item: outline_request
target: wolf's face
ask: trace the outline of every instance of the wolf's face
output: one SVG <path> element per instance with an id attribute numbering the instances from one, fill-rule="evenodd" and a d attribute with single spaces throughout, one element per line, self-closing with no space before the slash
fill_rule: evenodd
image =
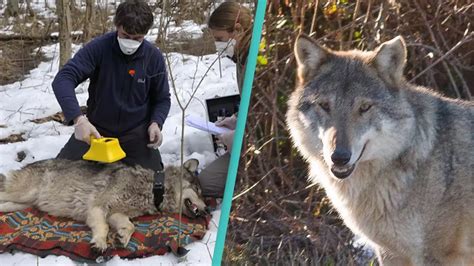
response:
<path id="1" fill-rule="evenodd" d="M 180 167 L 170 167 L 166 169 L 167 182 L 173 182 L 173 199 L 175 203 L 179 204 L 181 198 L 181 206 L 183 206 L 183 212 L 186 216 L 190 217 L 194 217 L 205 214 L 206 205 L 203 198 L 201 189 L 196 173 L 199 164 L 198 160 L 194 159 L 190 159 L 183 164 L 184 170 L 182 184 L 182 196 L 180 190 L 180 185 L 179 180 L 181 176 L 181 172 Z"/>
<path id="2" fill-rule="evenodd" d="M 287 114 L 287 121 L 293 141 L 306 158 L 323 159 L 333 176 L 340 179 L 350 176 L 360 162 L 381 158 L 387 158 L 397 151 L 391 145 L 402 146 L 399 132 L 411 121 L 408 108 L 401 103 L 399 86 L 403 81 L 402 72 L 406 56 L 404 43 L 402 39 L 398 38 L 383 44 L 376 50 L 372 52 L 351 51 L 347 52 L 333 52 L 319 46 L 308 37 L 300 36 L 295 45 L 295 53 L 298 64 L 299 87 L 293 93 L 289 102 L 289 110 Z M 380 147 L 391 147 L 386 150 Z"/>

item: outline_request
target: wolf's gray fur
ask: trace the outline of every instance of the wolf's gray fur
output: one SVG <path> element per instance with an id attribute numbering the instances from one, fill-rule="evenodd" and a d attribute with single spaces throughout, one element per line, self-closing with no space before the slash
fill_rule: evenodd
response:
<path id="1" fill-rule="evenodd" d="M 0 194 L 0 212 L 14 211 L 33 206 L 52 215 L 72 218 L 79 221 L 85 221 L 92 231 L 93 237 L 91 241 L 98 249 L 104 251 L 107 247 L 106 240 L 110 224 L 118 233 L 120 242 L 126 247 L 134 230 L 134 226 L 129 219 L 140 215 L 157 213 L 153 195 L 154 171 L 137 166 L 133 167 L 121 163 L 107 164 L 107 165 L 84 161 L 72 161 L 60 159 L 51 159 L 32 163 L 19 170 L 10 172 L 2 176 L 3 189 Z M 191 174 L 195 172 L 198 166 L 198 160 L 191 159 L 184 163 L 185 172 L 183 180 L 183 213 L 190 216 L 194 216 L 185 206 L 184 202 L 187 198 L 200 210 L 204 212 L 206 206 L 200 194 L 200 188 L 196 182 L 197 178 Z M 162 211 L 179 212 L 180 187 L 179 183 L 180 171 L 179 167 L 167 167 L 164 172 L 167 177 L 163 202 L 159 205 Z"/>
<path id="2" fill-rule="evenodd" d="M 1 174 L 0 175 L 0 191 L 3 191 L 4 189 L 4 182 L 6 178 L 5 175 Z"/>
<path id="3" fill-rule="evenodd" d="M 385 265 L 474 265 L 474 104 L 470 102 L 445 98 L 428 89 L 410 84 L 404 79 L 403 70 L 406 60 L 406 50 L 404 41 L 400 36 L 383 44 L 373 51 L 352 51 L 334 52 L 320 46 L 308 37 L 300 35 L 295 44 L 295 53 L 298 65 L 298 84 L 288 103 L 287 122 L 294 143 L 310 166 L 310 180 L 321 184 L 347 226 L 354 232 L 366 237 L 377 253 L 380 262 Z"/>

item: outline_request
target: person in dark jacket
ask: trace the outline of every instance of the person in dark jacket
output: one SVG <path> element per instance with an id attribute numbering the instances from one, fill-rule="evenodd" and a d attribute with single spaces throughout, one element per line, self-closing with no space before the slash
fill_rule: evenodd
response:
<path id="1" fill-rule="evenodd" d="M 53 90 L 65 116 L 65 124 L 74 125 L 76 131 L 56 157 L 73 160 L 80 160 L 89 147 L 91 135 L 97 138 L 103 137 L 116 137 L 127 156 L 121 161 L 132 165 L 137 164 L 156 171 L 156 183 L 158 187 L 162 186 L 163 178 L 161 174 L 163 167 L 160 154 L 158 148 L 161 144 L 163 139 L 161 131 L 170 108 L 170 95 L 165 61 L 160 51 L 153 45 L 145 40 L 144 37 L 153 24 L 153 12 L 146 2 L 137 0 L 128 0 L 118 6 L 114 19 L 116 31 L 108 33 L 93 40 L 82 48 L 77 53 L 57 74 L 52 84 Z M 75 88 L 81 83 L 90 78 L 86 117 L 83 115 L 75 95 Z"/>

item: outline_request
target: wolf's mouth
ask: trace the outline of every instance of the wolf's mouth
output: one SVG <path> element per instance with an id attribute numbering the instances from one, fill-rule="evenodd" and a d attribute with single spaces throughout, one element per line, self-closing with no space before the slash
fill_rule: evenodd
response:
<path id="1" fill-rule="evenodd" d="M 195 218 L 205 216 L 207 215 L 207 212 L 204 210 L 200 210 L 197 206 L 196 204 L 192 203 L 190 199 L 185 199 L 185 213 L 188 217 L 193 218 Z"/>
<path id="2" fill-rule="evenodd" d="M 334 176 L 340 179 L 343 179 L 349 176 L 353 171 L 355 167 L 355 164 L 352 165 L 348 167 L 337 167 L 333 165 L 331 168 L 331 172 L 332 172 Z"/>
<path id="3" fill-rule="evenodd" d="M 331 171 L 335 177 L 339 178 L 340 179 L 344 179 L 350 176 L 354 170 L 357 163 L 361 157 L 365 150 L 367 143 L 363 146 L 363 148 L 357 160 L 351 165 L 341 166 L 343 167 L 332 165 L 331 167 Z"/>

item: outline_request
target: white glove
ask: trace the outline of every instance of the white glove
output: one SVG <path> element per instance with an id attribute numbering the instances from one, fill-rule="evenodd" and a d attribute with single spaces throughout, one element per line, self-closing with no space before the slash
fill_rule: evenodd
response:
<path id="1" fill-rule="evenodd" d="M 230 117 L 226 117 L 222 120 L 218 121 L 215 122 L 215 125 L 221 127 L 225 127 L 232 130 L 235 130 L 237 121 L 237 118 L 235 114 Z"/>
<path id="2" fill-rule="evenodd" d="M 101 138 L 100 134 L 97 130 L 88 120 L 85 116 L 81 115 L 77 119 L 74 125 L 75 131 L 74 130 L 74 135 L 77 140 L 85 142 L 90 145 L 90 139 L 92 135 L 96 138 Z"/>
<path id="3" fill-rule="evenodd" d="M 227 151 L 231 152 L 233 143 L 234 135 L 235 130 L 232 130 L 232 131 L 221 134 L 217 136 L 216 142 L 219 144 L 223 144 L 227 147 Z"/>
<path id="4" fill-rule="evenodd" d="M 156 149 L 162 144 L 163 138 L 161 131 L 157 123 L 155 122 L 154 122 L 149 126 L 148 131 L 150 143 L 148 144 L 147 145 L 148 148 Z"/>

